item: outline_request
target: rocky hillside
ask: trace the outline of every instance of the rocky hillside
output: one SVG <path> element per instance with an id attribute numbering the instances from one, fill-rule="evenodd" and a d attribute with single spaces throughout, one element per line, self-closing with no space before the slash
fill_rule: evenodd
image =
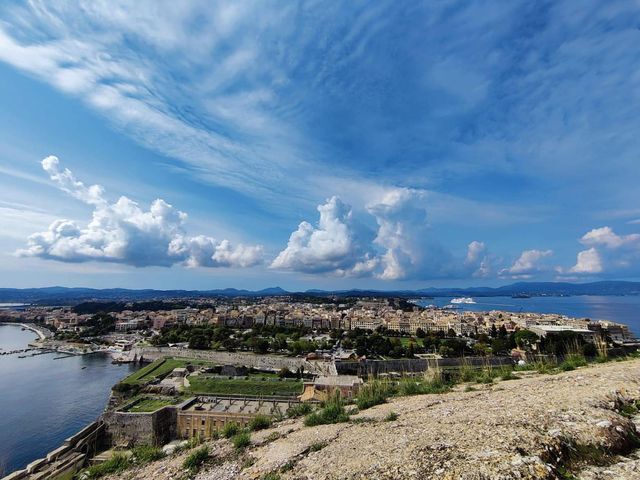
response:
<path id="1" fill-rule="evenodd" d="M 592 366 L 554 375 L 522 374 L 520 379 L 501 382 L 467 391 L 462 387 L 451 393 L 398 398 L 353 415 L 348 423 L 305 427 L 301 420 L 286 420 L 269 429 L 253 433 L 250 446 L 240 454 L 235 451 L 227 439 L 209 443 L 211 457 L 195 477 L 200 480 L 243 479 L 460 479 L 470 480 L 582 478 L 592 480 L 605 480 L 640 478 L 640 459 L 635 452 L 638 440 L 634 419 L 637 409 L 634 402 L 640 398 L 640 359 Z M 188 451 L 121 474 L 112 478 L 157 480 L 189 478 L 182 465 Z"/>

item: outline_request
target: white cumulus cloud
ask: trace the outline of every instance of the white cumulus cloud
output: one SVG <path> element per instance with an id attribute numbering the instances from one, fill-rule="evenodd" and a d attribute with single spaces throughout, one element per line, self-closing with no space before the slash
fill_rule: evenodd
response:
<path id="1" fill-rule="evenodd" d="M 324 203 L 317 207 L 320 217 L 317 228 L 306 221 L 301 222 L 296 230 L 291 234 L 286 248 L 280 252 L 271 264 L 271 268 L 309 272 L 328 272 L 345 273 L 357 266 L 357 272 L 366 272 L 368 259 L 361 248 L 353 221 L 353 215 L 351 207 L 342 202 L 337 196 L 333 196 Z"/>
<path id="2" fill-rule="evenodd" d="M 636 274 L 640 272 L 640 234 L 634 233 L 623 235 L 616 234 L 612 228 L 606 226 L 591 230 L 581 237 L 580 242 L 587 248 L 578 253 L 575 265 L 568 269 L 569 273 L 585 275 L 602 274 Z"/>
<path id="3" fill-rule="evenodd" d="M 468 246 L 465 257 L 457 258 L 437 243 L 429 240 L 426 205 L 426 191 L 395 187 L 378 192 L 374 200 L 369 202 L 365 208 L 369 221 L 374 220 L 376 224 L 375 232 L 355 220 L 354 210 L 335 196 L 317 207 L 320 217 L 317 227 L 304 220 L 291 235 L 287 245 L 271 264 L 271 268 L 311 273 L 330 273 L 340 276 L 374 277 L 383 280 L 404 280 L 408 279 L 486 277 L 491 273 L 490 260 L 485 243 L 472 241 Z"/>
<path id="4" fill-rule="evenodd" d="M 602 272 L 603 268 L 602 265 L 602 261 L 598 252 L 595 248 L 589 248 L 589 249 L 579 252 L 577 256 L 577 262 L 569 271 L 570 273 L 585 274 L 593 274 Z"/>
<path id="5" fill-rule="evenodd" d="M 542 260 L 553 255 L 553 250 L 541 250 L 533 249 L 523 251 L 519 257 L 512 265 L 511 267 L 500 270 L 499 275 L 502 276 L 509 276 L 513 278 L 527 279 L 536 274 L 541 273 L 548 269 L 544 264 Z"/>
<path id="6" fill-rule="evenodd" d="M 468 244 L 466 257 L 464 262 L 464 266 L 471 271 L 471 276 L 478 278 L 485 278 L 489 276 L 491 272 L 491 268 L 486 246 L 484 242 L 477 241 L 473 241 Z"/>
<path id="7" fill-rule="evenodd" d="M 255 265 L 262 261 L 262 246 L 231 245 L 228 240 L 219 241 L 207 236 L 188 237 L 183 229 L 187 215 L 161 199 L 154 200 L 149 209 L 145 210 L 134 201 L 125 196 L 120 197 L 115 203 L 110 203 L 104 195 L 104 189 L 98 185 L 87 186 L 77 180 L 69 169 L 61 169 L 58 158 L 50 156 L 41 161 L 43 168 L 60 189 L 94 208 L 91 221 L 83 227 L 70 220 L 61 219 L 53 222 L 46 231 L 33 234 L 29 237 L 27 247 L 17 252 L 20 256 L 31 256 L 67 262 L 101 261 L 126 264 L 138 267 L 153 266 L 170 266 L 179 262 L 187 266 L 224 267 L 245 267 Z"/>
<path id="8" fill-rule="evenodd" d="M 380 200 L 367 206 L 367 211 L 374 216 L 378 225 L 378 230 L 374 243 L 385 249 L 380 258 L 382 271 L 376 275 L 381 279 L 392 280 L 403 279 L 413 274 L 420 266 L 423 259 L 424 250 L 420 244 L 424 238 L 425 230 L 427 226 L 427 217 L 424 202 L 424 192 L 405 188 L 396 188 L 385 193 Z"/>

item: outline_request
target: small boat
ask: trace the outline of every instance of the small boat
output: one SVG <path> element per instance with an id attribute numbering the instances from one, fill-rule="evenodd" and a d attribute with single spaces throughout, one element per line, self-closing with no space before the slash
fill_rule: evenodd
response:
<path id="1" fill-rule="evenodd" d="M 523 293 L 518 293 L 520 294 L 515 294 L 510 298 L 519 299 L 526 299 L 531 298 L 530 295 Z"/>

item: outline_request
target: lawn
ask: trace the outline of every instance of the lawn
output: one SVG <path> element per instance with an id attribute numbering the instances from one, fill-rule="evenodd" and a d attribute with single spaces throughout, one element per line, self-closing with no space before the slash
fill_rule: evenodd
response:
<path id="1" fill-rule="evenodd" d="M 144 398 L 131 407 L 126 410 L 128 412 L 137 413 L 148 412 L 152 412 L 162 407 L 176 404 L 177 399 L 148 398 L 147 398 Z"/>
<path id="2" fill-rule="evenodd" d="M 194 365 L 212 365 L 208 362 L 201 360 L 182 358 L 168 358 L 157 360 L 139 370 L 125 379 L 122 383 L 135 384 L 143 384 L 155 379 L 166 375 L 176 368 L 184 367 L 189 364 Z"/>
<path id="3" fill-rule="evenodd" d="M 390 339 L 398 338 L 400 341 L 403 347 L 407 347 L 411 343 L 415 343 L 417 347 L 418 340 L 414 337 L 386 337 Z"/>
<path id="4" fill-rule="evenodd" d="M 302 393 L 302 381 L 293 379 L 275 379 L 272 377 L 257 375 L 251 376 L 247 379 L 243 378 L 235 379 L 222 378 L 203 375 L 189 376 L 189 381 L 191 385 L 189 389 L 192 393 L 205 394 L 266 396 L 270 395 L 289 396 L 298 395 Z"/>

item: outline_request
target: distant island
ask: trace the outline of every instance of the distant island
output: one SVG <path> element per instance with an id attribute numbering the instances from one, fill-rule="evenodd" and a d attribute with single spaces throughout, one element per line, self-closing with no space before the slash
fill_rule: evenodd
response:
<path id="1" fill-rule="evenodd" d="M 19 289 L 11 288 L 0 288 L 0 302 L 19 302 L 53 304 L 61 302 L 79 302 L 89 300 L 134 300 L 180 298 L 246 297 L 301 296 L 374 297 L 402 297 L 406 298 L 425 297 L 480 297 L 513 296 L 523 298 L 534 296 L 608 295 L 640 295 L 640 282 L 622 281 L 600 281 L 587 283 L 549 282 L 520 282 L 498 287 L 441 288 L 427 288 L 412 290 L 375 290 L 371 289 L 327 290 L 314 289 L 295 292 L 285 290 L 279 287 L 273 287 L 260 290 L 250 290 L 230 288 L 206 290 L 176 290 L 130 289 L 115 288 L 107 289 L 52 287 Z"/>

